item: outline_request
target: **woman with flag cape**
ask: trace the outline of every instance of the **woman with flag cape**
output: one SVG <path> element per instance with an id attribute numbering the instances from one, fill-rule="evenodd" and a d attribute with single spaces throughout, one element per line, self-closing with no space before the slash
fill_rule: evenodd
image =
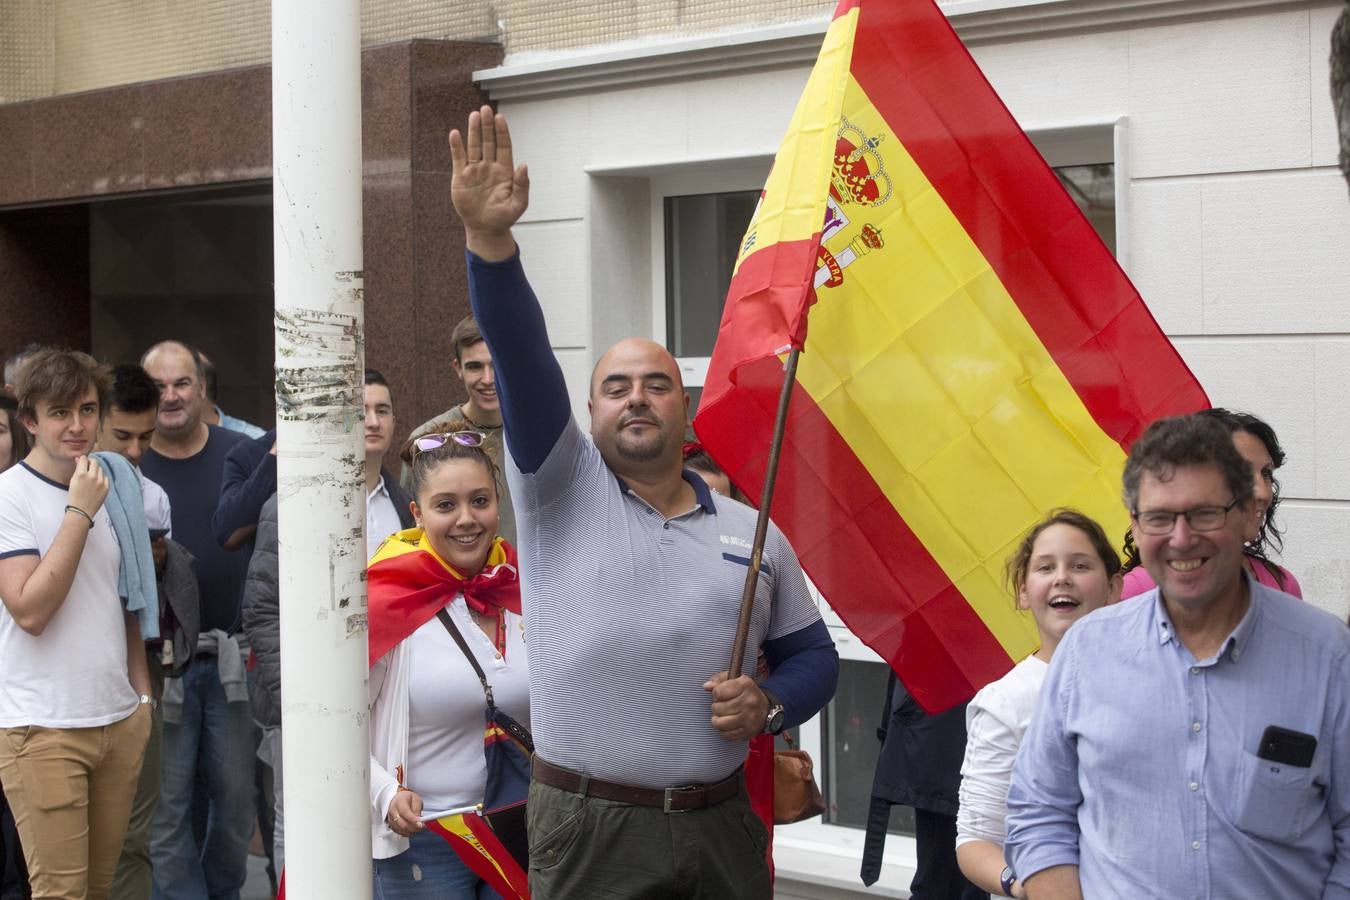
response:
<path id="1" fill-rule="evenodd" d="M 519 744 L 528 742 L 528 673 L 515 550 L 498 536 L 498 473 L 475 431 L 422 436 L 415 441 L 411 471 L 412 512 L 419 526 L 389 536 L 372 559 L 368 570 L 371 737 L 371 820 L 375 898 L 477 898 L 513 895 L 523 876 L 511 859 L 496 859 L 475 832 L 456 840 L 455 821 L 483 818 L 476 810 L 506 801 L 523 804 L 528 787 L 528 761 Z"/>

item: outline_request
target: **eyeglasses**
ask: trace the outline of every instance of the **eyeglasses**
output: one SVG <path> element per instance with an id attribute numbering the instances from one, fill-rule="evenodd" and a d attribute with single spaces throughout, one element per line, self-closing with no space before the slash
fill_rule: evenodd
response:
<path id="1" fill-rule="evenodd" d="M 1203 506 L 1180 512 L 1163 510 L 1133 511 L 1132 514 L 1141 531 L 1146 534 L 1158 536 L 1168 535 L 1172 532 L 1178 517 L 1184 517 L 1190 529 L 1197 532 L 1211 532 L 1219 529 L 1226 523 L 1227 514 L 1239 503 L 1236 498 L 1226 506 Z"/>
<path id="2" fill-rule="evenodd" d="M 472 431 L 449 432 L 429 434 L 416 439 L 413 443 L 414 451 L 413 455 L 437 449 L 451 442 L 466 447 L 482 447 L 486 439 L 484 434 Z"/>

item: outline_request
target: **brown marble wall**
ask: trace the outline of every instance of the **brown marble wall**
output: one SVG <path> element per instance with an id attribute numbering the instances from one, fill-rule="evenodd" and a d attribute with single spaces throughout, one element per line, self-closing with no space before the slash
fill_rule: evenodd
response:
<path id="1" fill-rule="evenodd" d="M 33 339 L 90 347 L 89 201 L 175 190 L 261 182 L 271 177 L 271 67 L 259 66 L 0 106 L 0 359 Z M 366 342 L 367 364 L 383 371 L 393 386 L 402 433 L 463 397 L 449 367 L 450 329 L 468 311 L 461 229 L 450 208 L 447 131 L 486 99 L 471 81 L 472 71 L 497 64 L 502 50 L 490 44 L 418 40 L 367 48 L 362 53 Z"/>

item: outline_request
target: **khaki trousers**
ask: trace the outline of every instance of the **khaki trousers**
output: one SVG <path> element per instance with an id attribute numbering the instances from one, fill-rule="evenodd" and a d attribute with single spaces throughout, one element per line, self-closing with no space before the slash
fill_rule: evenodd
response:
<path id="1" fill-rule="evenodd" d="M 141 704 L 131 716 L 109 725 L 90 728 L 56 729 L 33 726 L 0 729 L 0 780 L 12 809 L 25 853 L 34 900 L 105 900 L 122 847 L 151 722 L 150 706 Z"/>

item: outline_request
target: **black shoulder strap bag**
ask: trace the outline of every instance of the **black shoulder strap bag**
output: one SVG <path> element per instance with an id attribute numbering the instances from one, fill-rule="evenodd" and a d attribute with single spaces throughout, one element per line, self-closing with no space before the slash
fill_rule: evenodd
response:
<path id="1" fill-rule="evenodd" d="M 484 750 L 487 774 L 483 805 L 483 817 L 501 842 L 525 871 L 529 862 L 526 823 L 526 803 L 531 774 L 531 760 L 535 745 L 529 730 L 496 706 L 492 689 L 481 666 L 445 608 L 437 611 L 437 617 L 455 641 L 476 673 L 484 691 L 486 704 Z"/>

